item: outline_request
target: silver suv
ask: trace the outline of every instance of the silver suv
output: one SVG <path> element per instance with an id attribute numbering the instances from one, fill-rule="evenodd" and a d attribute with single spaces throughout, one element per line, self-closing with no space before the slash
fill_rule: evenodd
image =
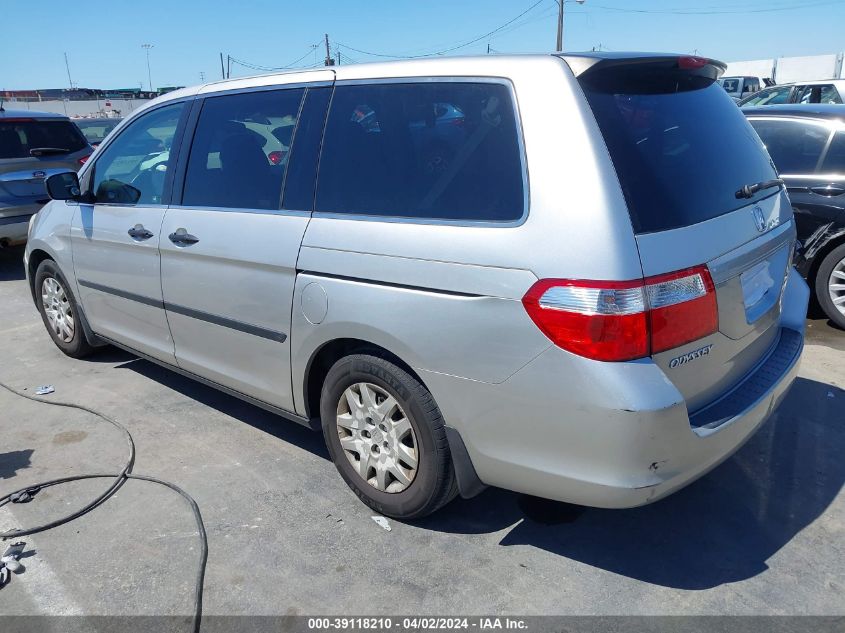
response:
<path id="1" fill-rule="evenodd" d="M 46 176 L 78 169 L 93 151 L 85 138 L 79 130 L 67 117 L 52 113 L 7 110 L 0 104 L 0 247 L 23 242 L 26 238 L 28 223 L 33 214 L 48 200 L 44 183 Z"/>
<path id="2" fill-rule="evenodd" d="M 56 175 L 47 183 L 54 201 L 39 213 L 31 228 L 25 264 L 35 301 L 54 342 L 74 358 L 108 342 L 322 432 L 339 473 L 362 500 L 382 514 L 409 519 L 432 512 L 458 494 L 472 496 L 488 485 L 590 506 L 617 508 L 646 504 L 673 492 L 721 463 L 755 432 L 781 400 L 797 373 L 809 289 L 791 265 L 796 234 L 789 200 L 758 137 L 717 81 L 725 65 L 696 57 L 587 54 L 443 59 L 345 67 L 233 80 L 170 93 L 121 123 L 79 174 Z"/>

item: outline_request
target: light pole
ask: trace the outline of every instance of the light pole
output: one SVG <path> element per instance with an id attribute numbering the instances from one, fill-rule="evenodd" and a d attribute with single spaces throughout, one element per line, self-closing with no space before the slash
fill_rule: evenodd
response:
<path id="1" fill-rule="evenodd" d="M 150 62 L 149 57 L 150 49 L 154 46 L 147 43 L 140 46 L 146 50 L 146 59 L 148 70 L 148 74 L 149 88 L 150 92 L 153 92 L 152 81 L 151 82 Z"/>
<path id="2" fill-rule="evenodd" d="M 564 16 L 564 6 L 566 2 L 571 2 L 572 0 L 557 0 L 559 7 L 557 26 L 557 33 L 556 52 L 563 52 Z M 584 4 L 585 0 L 574 0 L 579 4 Z"/>

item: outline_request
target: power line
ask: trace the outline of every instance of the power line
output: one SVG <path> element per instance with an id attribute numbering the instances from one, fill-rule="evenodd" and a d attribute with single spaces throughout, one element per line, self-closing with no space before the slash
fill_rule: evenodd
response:
<path id="1" fill-rule="evenodd" d="M 546 0 L 538 0 L 527 9 L 512 19 L 493 30 L 458 45 L 434 52 L 416 55 L 398 55 L 383 53 L 377 53 L 363 50 L 338 42 L 338 46 L 363 54 L 375 57 L 398 59 L 412 59 L 430 57 L 436 56 L 464 48 L 480 41 L 486 39 L 509 26 L 530 12 Z"/>
<path id="2" fill-rule="evenodd" d="M 320 42 L 309 46 L 308 51 L 300 57 L 286 65 L 277 67 L 272 67 L 256 64 L 232 57 L 230 57 L 231 61 L 243 67 L 254 70 L 265 71 L 274 71 L 290 69 L 294 68 L 300 62 L 311 55 Z"/>

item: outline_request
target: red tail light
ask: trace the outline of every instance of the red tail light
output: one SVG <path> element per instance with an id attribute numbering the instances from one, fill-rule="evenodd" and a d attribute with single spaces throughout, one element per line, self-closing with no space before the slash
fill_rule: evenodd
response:
<path id="1" fill-rule="evenodd" d="M 622 361 L 640 358 L 676 347 L 711 334 L 719 328 L 715 288 L 706 265 L 635 281 L 617 282 L 552 279 L 537 281 L 523 297 L 523 305 L 534 323 L 559 347 L 588 358 L 605 361 Z"/>
<path id="2" fill-rule="evenodd" d="M 709 60 L 705 58 L 694 56 L 681 56 L 678 60 L 678 68 L 684 70 L 694 70 L 702 68 L 709 64 Z"/>
<path id="3" fill-rule="evenodd" d="M 272 151 L 268 154 L 268 158 L 272 164 L 276 165 L 280 164 L 283 160 L 287 152 L 283 151 L 275 150 L 277 151 Z"/>
<path id="4" fill-rule="evenodd" d="M 88 160 L 90 157 L 90 155 L 86 156 L 84 156 L 78 159 L 78 164 L 81 166 L 85 164 Z"/>

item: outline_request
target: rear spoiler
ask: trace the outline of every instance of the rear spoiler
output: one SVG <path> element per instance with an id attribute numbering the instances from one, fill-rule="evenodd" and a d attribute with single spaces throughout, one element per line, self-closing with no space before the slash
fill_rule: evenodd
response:
<path id="1" fill-rule="evenodd" d="M 627 66 L 643 66 L 648 65 L 670 69 L 691 71 L 698 75 L 716 80 L 723 75 L 727 68 L 726 63 L 713 59 L 688 55 L 658 54 L 649 53 L 639 54 L 634 53 L 602 54 L 580 53 L 576 54 L 559 54 L 558 56 L 567 63 L 576 77 L 580 77 L 586 74 L 611 68 L 620 69 Z"/>

